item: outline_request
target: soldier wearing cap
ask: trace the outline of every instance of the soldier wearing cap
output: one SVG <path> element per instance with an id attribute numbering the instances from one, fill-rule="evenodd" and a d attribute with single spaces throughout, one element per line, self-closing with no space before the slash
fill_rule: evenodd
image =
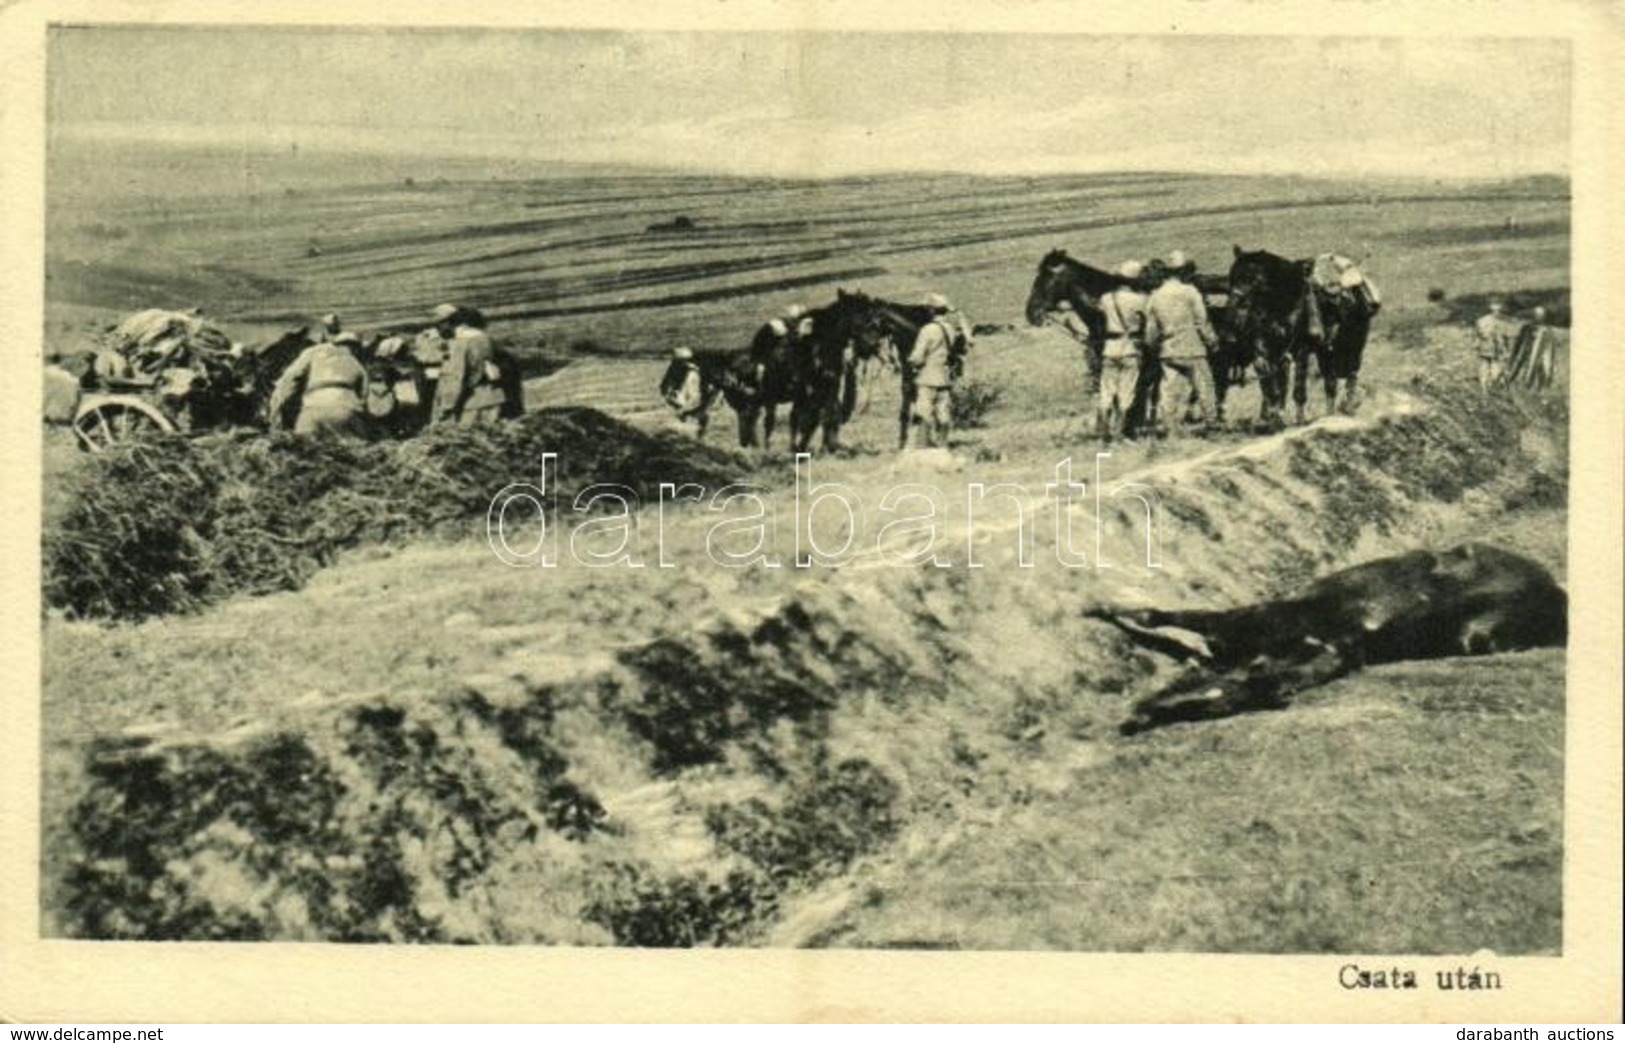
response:
<path id="1" fill-rule="evenodd" d="M 1488 390 L 1500 382 L 1504 365 L 1511 355 L 1520 327 L 1504 314 L 1505 302 L 1501 295 L 1490 295 L 1488 302 L 1488 312 L 1474 323 L 1474 337 L 1479 363 L 1479 382 L 1482 390 Z"/>
<path id="2" fill-rule="evenodd" d="M 953 333 L 950 354 L 950 376 L 953 384 L 958 385 L 964 376 L 964 364 L 974 343 L 971 324 L 965 314 L 942 294 L 933 293 L 926 295 L 925 304 L 935 310 L 941 308 L 942 319 Z"/>
<path id="3" fill-rule="evenodd" d="M 1085 319 L 1079 314 L 1071 301 L 1064 298 L 1055 303 L 1052 319 L 1074 339 L 1084 346 L 1086 367 L 1084 392 L 1086 399 L 1093 401 L 1099 395 L 1103 357 L 1103 344 Z"/>
<path id="4" fill-rule="evenodd" d="M 446 349 L 445 360 L 440 371 L 433 404 L 432 423 L 469 425 L 496 421 L 502 417 L 506 399 L 502 371 L 497 364 L 494 346 L 485 329 L 484 316 L 475 309 L 444 304 L 437 307 L 431 316 Z"/>
<path id="5" fill-rule="evenodd" d="M 920 441 L 914 432 L 922 428 L 925 445 L 947 447 L 952 424 L 952 358 L 956 338 L 961 332 L 951 318 L 952 304 L 941 294 L 929 294 L 925 302 L 934 316 L 919 331 L 906 361 L 914 393 L 911 422 L 905 440 L 905 448 L 917 446 Z"/>
<path id="6" fill-rule="evenodd" d="M 321 317 L 321 329 L 319 336 L 320 341 L 332 342 L 343 330 L 341 319 L 337 313 L 327 313 Z"/>
<path id="7" fill-rule="evenodd" d="M 291 427 L 296 434 L 327 432 L 362 434 L 364 429 L 364 404 L 367 394 L 367 373 L 356 357 L 361 342 L 355 333 L 339 332 L 331 342 L 320 342 L 304 350 L 282 374 L 273 391 L 268 408 L 273 427 L 288 428 L 290 407 L 297 401 L 297 413 Z"/>
<path id="8" fill-rule="evenodd" d="M 1198 431 L 1204 431 L 1214 416 L 1215 393 L 1208 355 L 1217 345 L 1217 336 L 1211 324 L 1202 294 L 1189 281 L 1195 273 L 1195 264 L 1187 260 L 1182 251 L 1173 251 L 1165 265 L 1166 275 L 1147 300 L 1145 341 L 1158 355 L 1165 370 L 1180 377 L 1198 414 Z"/>
<path id="9" fill-rule="evenodd" d="M 1096 429 L 1102 438 L 1109 441 L 1115 431 L 1122 430 L 1124 434 L 1132 435 L 1126 424 L 1138 382 L 1144 343 L 1146 298 L 1139 290 L 1137 285 L 1144 268 L 1138 261 L 1128 260 L 1119 265 L 1115 272 L 1126 281 L 1102 297 L 1100 306 L 1105 318 L 1101 379 Z"/>

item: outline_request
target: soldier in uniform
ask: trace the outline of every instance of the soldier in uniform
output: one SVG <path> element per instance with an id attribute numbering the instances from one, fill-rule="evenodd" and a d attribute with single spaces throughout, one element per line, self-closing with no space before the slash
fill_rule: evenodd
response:
<path id="1" fill-rule="evenodd" d="M 1500 295 L 1492 295 L 1488 302 L 1489 311 L 1474 323 L 1474 337 L 1479 363 L 1478 373 L 1481 390 L 1488 391 L 1500 382 L 1504 366 L 1511 355 L 1519 330 L 1519 325 L 1504 315 L 1505 302 Z"/>
<path id="2" fill-rule="evenodd" d="M 1132 260 L 1121 263 L 1116 272 L 1130 283 L 1116 288 L 1102 298 L 1101 307 L 1105 317 L 1105 339 L 1097 421 L 1099 436 L 1108 441 L 1118 429 L 1129 435 L 1125 421 L 1132 405 L 1138 381 L 1144 339 L 1146 298 L 1135 285 L 1142 275 L 1142 264 Z"/>
<path id="3" fill-rule="evenodd" d="M 330 342 L 322 342 L 305 349 L 289 366 L 278 380 L 269 403 L 272 427 L 287 428 L 289 407 L 297 400 L 297 413 L 292 425 L 295 434 L 310 434 L 327 431 L 349 434 L 362 434 L 364 425 L 364 405 L 367 393 L 367 373 L 355 356 L 360 339 L 353 333 L 341 332 Z"/>
<path id="4" fill-rule="evenodd" d="M 1063 299 L 1056 303 L 1055 322 L 1085 348 L 1085 361 L 1086 365 L 1084 393 L 1086 400 L 1093 402 L 1099 395 L 1104 345 L 1069 300 Z"/>
<path id="5" fill-rule="evenodd" d="M 1517 338 L 1510 362 L 1504 375 L 1505 382 L 1510 386 L 1541 390 L 1549 387 L 1553 381 L 1556 367 L 1556 336 L 1548 323 L 1548 312 L 1543 306 L 1533 308 L 1531 321 L 1522 328 Z"/>
<path id="6" fill-rule="evenodd" d="M 952 426 L 951 359 L 955 338 L 959 331 L 951 324 L 948 316 L 953 309 L 945 297 L 933 294 L 926 299 L 935 317 L 920 329 L 907 360 L 915 390 L 912 421 L 907 442 L 908 447 L 919 445 L 914 431 L 922 427 L 926 446 L 946 447 Z"/>
<path id="7" fill-rule="evenodd" d="M 1164 370 L 1179 376 L 1190 395 L 1189 400 L 1198 415 L 1198 432 L 1204 432 L 1214 416 L 1215 393 L 1208 355 L 1217 344 L 1217 337 L 1209 319 L 1202 295 L 1189 281 L 1195 271 L 1195 263 L 1188 262 L 1181 251 L 1174 251 L 1167 260 L 1167 277 L 1150 295 L 1146 308 L 1145 341 L 1159 354 Z"/>
<path id="8" fill-rule="evenodd" d="M 434 311 L 437 329 L 446 349 L 445 361 L 441 368 L 433 405 L 433 423 L 475 424 L 495 421 L 501 418 L 506 400 L 502 372 L 496 361 L 494 346 L 484 328 L 484 318 L 474 309 L 443 305 Z"/>
<path id="9" fill-rule="evenodd" d="M 1152 435 L 1159 433 L 1160 402 L 1164 375 L 1159 346 L 1145 339 L 1142 322 L 1142 337 L 1139 369 L 1133 393 L 1133 399 L 1125 419 L 1125 433 L 1132 438 L 1143 434 Z M 1166 270 L 1161 259 L 1153 259 L 1143 266 L 1136 288 L 1144 299 L 1166 279 Z"/>

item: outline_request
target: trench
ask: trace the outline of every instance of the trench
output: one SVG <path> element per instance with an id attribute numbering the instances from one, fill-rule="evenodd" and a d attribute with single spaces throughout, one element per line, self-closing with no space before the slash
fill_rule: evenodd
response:
<path id="1" fill-rule="evenodd" d="M 498 669 L 434 692 L 387 691 L 302 699 L 224 734 L 195 734 L 163 721 L 99 737 L 86 754 L 87 791 L 71 813 L 54 920 L 69 937 L 691 946 L 807 943 L 817 932 L 795 930 L 823 887 L 966 817 L 1000 815 L 1052 767 L 1020 753 L 1064 747 L 1074 760 L 1105 764 L 1163 740 L 1116 736 L 1129 697 L 1168 665 L 1082 612 L 1103 604 L 1226 605 L 1269 596 L 1339 567 L 1420 545 L 1461 524 L 1522 509 L 1561 509 L 1566 500 L 1566 418 L 1561 401 L 1490 399 L 1449 380 L 1418 379 L 1357 419 L 1340 417 L 1148 468 L 1123 479 L 1155 490 L 1163 519 L 1159 568 L 1013 568 L 1013 542 L 992 531 L 983 568 L 847 568 L 648 639 L 564 658 L 517 649 Z M 1146 525 L 1142 502 L 1126 497 L 1069 508 L 1122 546 Z"/>

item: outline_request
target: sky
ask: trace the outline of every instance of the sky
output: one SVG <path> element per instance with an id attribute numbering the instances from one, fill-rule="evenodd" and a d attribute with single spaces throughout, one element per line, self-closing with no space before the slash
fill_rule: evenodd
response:
<path id="1" fill-rule="evenodd" d="M 1136 170 L 1496 178 L 1569 171 L 1571 53 L 1567 41 L 1551 39 L 1020 35 L 955 33 L 689 32 L 92 26 L 52 29 L 47 69 L 49 133 L 64 139 L 154 139 L 247 147 L 335 149 L 645 166 L 792 177 L 915 171 L 1026 174 Z"/>

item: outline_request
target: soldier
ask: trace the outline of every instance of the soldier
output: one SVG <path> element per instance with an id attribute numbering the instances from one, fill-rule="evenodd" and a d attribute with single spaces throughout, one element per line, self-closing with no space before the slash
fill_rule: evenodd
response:
<path id="1" fill-rule="evenodd" d="M 693 419 L 704 398 L 703 378 L 691 348 L 680 346 L 671 351 L 671 362 L 660 384 L 660 396 L 677 414 L 679 420 Z M 703 435 L 703 419 L 701 423 Z"/>
<path id="2" fill-rule="evenodd" d="M 971 324 L 965 314 L 951 303 L 944 295 L 937 293 L 926 294 L 924 302 L 933 312 L 940 315 L 939 321 L 945 324 L 950 332 L 949 376 L 951 385 L 957 386 L 963 380 L 965 362 L 973 343 Z"/>
<path id="3" fill-rule="evenodd" d="M 1055 304 L 1056 311 L 1055 320 L 1062 329 L 1084 346 L 1086 367 L 1084 393 L 1087 400 L 1094 401 L 1099 394 L 1103 356 L 1103 345 L 1069 299 L 1062 299 Z"/>
<path id="4" fill-rule="evenodd" d="M 915 390 L 913 416 L 906 447 L 918 445 L 914 432 L 916 426 L 923 428 L 925 445 L 946 447 L 952 425 L 951 374 L 951 356 L 957 331 L 948 318 L 953 306 L 943 297 L 934 293 L 926 299 L 934 317 L 920 329 L 907 360 Z"/>
<path id="5" fill-rule="evenodd" d="M 788 370 L 785 366 L 773 371 L 774 361 L 788 361 L 800 339 L 811 334 L 811 319 L 807 317 L 806 310 L 801 304 L 790 304 L 779 317 L 771 319 L 757 330 L 749 349 L 749 356 L 752 362 L 756 385 L 760 389 L 764 389 L 772 373 L 783 374 Z"/>
<path id="6" fill-rule="evenodd" d="M 1179 375 L 1191 394 L 1191 402 L 1198 414 L 1198 433 L 1204 433 L 1212 419 L 1215 394 L 1208 356 L 1217 343 L 1217 337 L 1209 320 L 1202 295 L 1189 281 L 1195 271 L 1195 264 L 1187 261 L 1182 251 L 1175 251 L 1168 257 L 1166 278 L 1151 294 L 1147 302 L 1145 340 L 1159 355 L 1166 371 Z"/>
<path id="7" fill-rule="evenodd" d="M 318 335 L 320 341 L 332 342 L 343 330 L 341 319 L 337 313 L 328 313 L 321 317 L 321 330 Z"/>
<path id="8" fill-rule="evenodd" d="M 1159 412 L 1163 374 L 1160 347 L 1145 340 L 1142 325 L 1142 337 L 1140 363 L 1132 401 L 1125 419 L 1125 433 L 1130 437 L 1159 433 Z M 1161 284 L 1166 277 L 1166 270 L 1161 259 L 1154 259 L 1143 266 L 1136 288 L 1144 298 Z"/>
<path id="9" fill-rule="evenodd" d="M 285 429 L 288 425 L 289 406 L 297 399 L 297 417 L 292 426 L 295 434 L 310 434 L 325 431 L 359 435 L 363 429 L 363 406 L 367 392 L 367 374 L 355 355 L 360 340 L 354 333 L 340 332 L 332 342 L 322 342 L 305 349 L 284 372 L 277 382 L 269 403 L 271 426 Z"/>
<path id="10" fill-rule="evenodd" d="M 1142 264 L 1132 260 L 1121 263 L 1116 272 L 1130 283 L 1114 289 L 1102 298 L 1101 307 L 1105 317 L 1105 330 L 1097 426 L 1100 437 L 1109 442 L 1117 429 L 1129 435 L 1125 422 L 1133 401 L 1139 375 L 1144 344 L 1146 297 L 1138 291 L 1136 284 L 1143 272 Z"/>
<path id="11" fill-rule="evenodd" d="M 1478 376 L 1481 389 L 1487 391 L 1500 382 L 1503 368 L 1511 354 L 1520 327 L 1504 315 L 1505 301 L 1500 295 L 1492 295 L 1488 301 L 1488 313 L 1480 317 L 1474 324 L 1475 343 L 1479 362 Z"/>
<path id="12" fill-rule="evenodd" d="M 502 372 L 496 361 L 493 344 L 484 329 L 486 321 L 477 310 L 441 304 L 433 314 L 438 332 L 446 347 L 446 358 L 440 371 L 433 407 L 433 423 L 475 424 L 495 421 L 502 416 L 507 396 L 504 391 Z"/>

